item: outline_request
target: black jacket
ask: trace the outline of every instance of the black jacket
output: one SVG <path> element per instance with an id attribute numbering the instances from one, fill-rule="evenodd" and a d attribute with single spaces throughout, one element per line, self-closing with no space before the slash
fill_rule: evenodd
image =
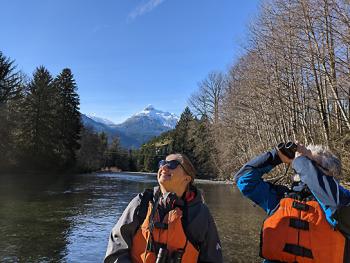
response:
<path id="1" fill-rule="evenodd" d="M 188 239 L 198 245 L 199 251 L 199 257 L 198 262 L 204 263 L 219 263 L 223 262 L 222 256 L 221 245 L 218 235 L 215 223 L 211 215 L 207 206 L 203 202 L 202 194 L 194 187 L 195 194 L 196 192 L 195 198 L 187 203 L 187 221 L 186 232 Z M 131 263 L 130 254 L 130 249 L 132 245 L 133 238 L 137 230 L 142 223 L 137 215 L 138 209 L 139 211 L 143 194 L 141 193 L 136 196 L 129 204 L 116 224 L 113 228 L 110 235 L 106 255 L 104 262 L 107 263 L 113 262 L 124 263 Z M 154 187 L 154 194 L 158 191 L 159 187 Z"/>

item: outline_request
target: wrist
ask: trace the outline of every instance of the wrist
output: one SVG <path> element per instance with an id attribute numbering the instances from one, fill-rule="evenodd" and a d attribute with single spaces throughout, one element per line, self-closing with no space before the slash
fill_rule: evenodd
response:
<path id="1" fill-rule="evenodd" d="M 282 163 L 282 161 L 279 155 L 277 150 L 275 148 L 273 149 L 268 153 L 270 154 L 269 163 L 270 164 L 274 166 L 276 166 Z"/>

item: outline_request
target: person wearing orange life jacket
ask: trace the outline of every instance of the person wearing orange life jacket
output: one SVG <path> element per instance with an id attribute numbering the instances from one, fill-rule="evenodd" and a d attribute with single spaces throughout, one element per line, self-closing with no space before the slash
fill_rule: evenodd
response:
<path id="1" fill-rule="evenodd" d="M 240 191 L 247 197 L 264 209 L 268 215 L 262 226 L 260 255 L 264 258 L 264 262 L 288 262 L 309 263 L 313 262 L 326 263 L 339 263 L 350 262 L 350 228 L 349 224 L 350 192 L 341 186 L 336 179 L 341 173 L 341 162 L 330 151 L 321 146 L 305 146 L 297 143 L 295 155 L 288 157 L 279 150 L 274 149 L 255 158 L 244 165 L 235 175 L 235 181 Z M 261 176 L 282 163 L 291 164 L 295 172 L 291 188 L 281 185 L 272 184 L 263 180 Z"/>
<path id="2" fill-rule="evenodd" d="M 133 263 L 177 262 L 190 263 L 219 263 L 223 262 L 222 256 L 221 245 L 215 224 L 207 206 L 203 203 L 203 199 L 200 192 L 193 184 L 196 172 L 192 164 L 184 154 L 171 154 L 159 163 L 159 168 L 157 177 L 159 185 L 153 189 L 149 189 L 138 195 L 131 201 L 112 230 L 110 237 L 104 262 Z"/>

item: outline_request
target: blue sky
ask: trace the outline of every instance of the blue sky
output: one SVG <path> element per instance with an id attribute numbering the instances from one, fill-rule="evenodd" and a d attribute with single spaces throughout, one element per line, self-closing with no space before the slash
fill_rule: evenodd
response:
<path id="1" fill-rule="evenodd" d="M 71 68 L 77 82 L 81 103 L 81 112 L 107 118 L 118 123 L 150 104 L 161 110 L 172 112 L 180 115 L 187 103 L 188 98 L 197 88 L 198 82 L 205 78 L 210 71 L 226 71 L 243 51 L 242 46 L 246 43 L 247 27 L 258 12 L 259 0 L 74 0 L 0 0 L 1 5 L 0 28 L 0 50 L 7 56 L 16 61 L 18 68 L 31 76 L 37 66 L 44 65 L 54 76 L 66 67 Z"/>

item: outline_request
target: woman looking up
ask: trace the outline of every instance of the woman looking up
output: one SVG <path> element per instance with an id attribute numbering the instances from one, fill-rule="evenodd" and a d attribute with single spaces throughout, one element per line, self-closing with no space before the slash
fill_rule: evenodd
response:
<path id="1" fill-rule="evenodd" d="M 202 194 L 193 184 L 196 173 L 194 166 L 184 154 L 172 154 L 159 162 L 159 168 L 157 176 L 158 184 L 154 189 L 149 189 L 137 195 L 129 204 L 112 230 L 104 262 L 141 263 L 170 262 L 197 263 L 195 262 L 219 263 L 223 262 L 220 242 L 215 224 L 207 206 L 203 202 Z"/>

